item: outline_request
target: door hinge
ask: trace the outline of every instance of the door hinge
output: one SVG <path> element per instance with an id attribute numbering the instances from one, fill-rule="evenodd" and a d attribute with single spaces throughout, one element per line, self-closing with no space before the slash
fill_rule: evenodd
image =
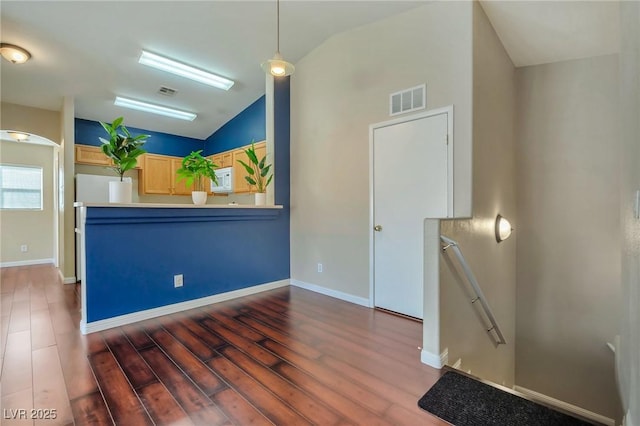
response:
<path id="1" fill-rule="evenodd" d="M 446 143 L 448 146 L 449 142 L 449 134 L 447 134 L 446 137 Z"/>

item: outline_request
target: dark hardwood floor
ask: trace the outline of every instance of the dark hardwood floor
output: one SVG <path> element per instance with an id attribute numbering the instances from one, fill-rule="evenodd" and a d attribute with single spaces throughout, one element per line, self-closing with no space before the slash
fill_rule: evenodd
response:
<path id="1" fill-rule="evenodd" d="M 80 317 L 76 285 L 61 285 L 56 269 L 50 265 L 1 269 L 1 328 L 0 365 L 2 425 L 216 425 L 220 424 L 333 425 L 443 425 L 448 424 L 417 408 L 417 401 L 438 379 L 440 372 L 420 363 L 421 323 L 365 308 L 298 288 L 284 288 L 84 336 L 79 331 Z M 53 414 L 55 409 L 55 419 L 38 418 Z"/>

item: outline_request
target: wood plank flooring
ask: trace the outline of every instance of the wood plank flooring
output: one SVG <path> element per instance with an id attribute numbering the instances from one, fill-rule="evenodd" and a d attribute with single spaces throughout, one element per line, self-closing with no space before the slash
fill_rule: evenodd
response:
<path id="1" fill-rule="evenodd" d="M 45 266 L 2 268 L 0 279 L 0 366 L 2 425 L 294 425 L 443 425 L 447 424 L 418 408 L 417 401 L 438 379 L 440 372 L 420 363 L 421 324 L 294 287 L 284 288 L 84 336 L 79 331 L 80 317 L 76 285 L 61 285 L 56 268 Z M 47 410 L 55 410 L 55 419 L 31 418 L 33 414 L 46 416 Z"/>

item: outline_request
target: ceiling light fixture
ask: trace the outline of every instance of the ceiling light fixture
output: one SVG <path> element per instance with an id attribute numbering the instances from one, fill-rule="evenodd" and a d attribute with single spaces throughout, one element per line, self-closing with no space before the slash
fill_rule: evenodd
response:
<path id="1" fill-rule="evenodd" d="M 282 77 L 290 75 L 295 71 L 294 65 L 284 60 L 280 52 L 279 44 L 280 34 L 280 15 L 279 0 L 277 0 L 277 49 L 273 58 L 262 63 L 261 66 L 264 71 L 276 77 Z"/>
<path id="2" fill-rule="evenodd" d="M 184 120 L 193 121 L 197 116 L 195 113 L 187 112 L 174 109 L 158 105 L 143 102 L 117 96 L 115 100 L 114 105 L 137 110 L 161 115 Z"/>
<path id="3" fill-rule="evenodd" d="M 15 140 L 19 142 L 29 141 L 28 140 L 30 135 L 27 133 L 12 131 L 8 131 L 9 136 Z"/>
<path id="4" fill-rule="evenodd" d="M 495 225 L 495 236 L 498 243 L 507 239 L 511 234 L 513 230 L 509 221 L 505 218 L 498 214 L 496 218 Z"/>
<path id="5" fill-rule="evenodd" d="M 156 54 L 145 51 L 143 50 L 138 62 L 142 64 L 205 84 L 225 90 L 229 90 L 234 85 L 234 81 L 228 79 L 206 71 L 201 70 L 196 68 Z"/>
<path id="6" fill-rule="evenodd" d="M 31 54 L 26 50 L 18 46 L 10 44 L 4 43 L 0 43 L 0 54 L 6 59 L 14 64 L 21 64 L 26 62 L 31 58 Z"/>

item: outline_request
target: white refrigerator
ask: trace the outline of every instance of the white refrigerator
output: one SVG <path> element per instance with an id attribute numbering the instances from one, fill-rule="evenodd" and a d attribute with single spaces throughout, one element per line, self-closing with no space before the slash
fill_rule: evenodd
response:
<path id="1" fill-rule="evenodd" d="M 107 176 L 83 174 L 75 174 L 75 201 L 86 203 L 109 203 L 109 182 L 120 180 L 119 176 Z M 75 246 L 76 260 L 76 277 L 79 282 L 82 276 L 81 263 L 81 252 L 80 254 L 81 241 L 80 228 L 81 230 L 80 217 L 76 209 L 75 224 L 76 242 Z M 123 179 L 131 181 L 130 177 Z"/>

